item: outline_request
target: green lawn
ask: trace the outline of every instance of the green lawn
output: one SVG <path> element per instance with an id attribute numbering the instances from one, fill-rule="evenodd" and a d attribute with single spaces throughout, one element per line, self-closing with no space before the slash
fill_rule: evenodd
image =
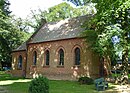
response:
<path id="1" fill-rule="evenodd" d="M 94 89 L 94 85 L 81 85 L 76 82 L 72 81 L 52 81 L 52 80 L 48 83 L 50 83 L 50 93 L 94 93 L 92 92 L 96 93 L 96 90 Z M 8 85 L 6 85 L 6 89 L 10 92 L 8 93 L 28 93 L 29 82 L 15 82 L 15 83 Z"/>
<path id="2" fill-rule="evenodd" d="M 3 71 L 0 71 L 0 81 L 9 80 L 14 80 L 23 79 L 18 77 L 13 77 L 9 74 L 7 74 Z"/>
<path id="3" fill-rule="evenodd" d="M 92 93 L 97 91 L 93 88 L 95 88 L 94 85 L 80 85 L 79 83 L 75 81 L 76 82 L 72 81 L 50 81 L 50 93 Z"/>
<path id="4" fill-rule="evenodd" d="M 16 82 L 12 84 L 6 86 L 6 88 L 9 92 L 7 93 L 28 93 L 28 90 L 29 82 Z"/>
<path id="5" fill-rule="evenodd" d="M 74 81 L 68 81 L 58 80 L 60 81 L 54 80 L 50 80 L 49 82 L 50 90 L 49 88 L 50 93 L 94 93 L 92 92 L 96 93 L 97 91 L 95 89 L 94 85 L 80 85 L 78 82 Z M 4 72 L 0 72 L 0 87 L 4 87 L 7 91 L 8 89 L 8 93 L 28 93 L 28 89 L 30 82 L 29 80 L 31 79 L 15 78 L 10 76 L 12 75 L 6 74 Z"/>
<path id="6" fill-rule="evenodd" d="M 97 93 L 99 92 L 95 90 L 95 88 L 94 84 L 92 85 L 81 85 L 76 81 L 68 81 L 58 80 L 60 81 L 56 80 L 50 80 L 49 83 L 50 88 L 49 89 L 50 92 L 48 93 Z M 31 79 L 15 78 L 8 74 L 3 73 L 5 72 L 0 72 L 0 89 L 1 87 L 7 90 L 8 92 L 9 93 L 28 93 L 28 89 Z"/>

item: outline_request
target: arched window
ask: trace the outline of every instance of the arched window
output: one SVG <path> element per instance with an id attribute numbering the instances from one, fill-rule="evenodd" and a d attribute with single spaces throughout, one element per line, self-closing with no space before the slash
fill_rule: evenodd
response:
<path id="1" fill-rule="evenodd" d="M 50 58 L 50 54 L 48 50 L 45 52 L 45 61 L 46 65 L 49 65 Z"/>
<path id="2" fill-rule="evenodd" d="M 80 65 L 80 50 L 81 49 L 77 48 L 75 50 L 75 65 Z"/>
<path id="3" fill-rule="evenodd" d="M 59 65 L 64 65 L 64 53 L 63 49 L 60 49 L 59 52 Z"/>
<path id="4" fill-rule="evenodd" d="M 22 69 L 22 56 L 20 55 L 18 59 L 18 69 Z"/>
<path id="5" fill-rule="evenodd" d="M 34 51 L 33 56 L 33 64 L 36 65 L 37 61 L 37 53 L 38 52 Z"/>

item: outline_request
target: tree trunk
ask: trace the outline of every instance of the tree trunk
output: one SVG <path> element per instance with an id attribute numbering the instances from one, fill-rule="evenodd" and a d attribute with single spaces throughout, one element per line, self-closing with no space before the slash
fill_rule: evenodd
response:
<path id="1" fill-rule="evenodd" d="M 104 59 L 104 68 L 106 71 L 106 76 L 112 75 L 111 74 L 111 61 L 109 56 L 105 56 Z"/>
<path id="2" fill-rule="evenodd" d="M 122 67 L 121 80 L 121 84 L 125 84 L 128 83 L 128 48 L 127 48 L 123 50 L 122 59 Z"/>
<path id="3" fill-rule="evenodd" d="M 121 84 L 125 84 L 128 83 L 128 33 L 126 32 L 125 31 L 122 45 L 123 49 L 122 54 L 122 65 L 121 69 L 122 71 L 120 80 Z"/>
<path id="4" fill-rule="evenodd" d="M 110 75 L 111 75 L 111 61 L 109 56 L 105 56 L 101 59 L 100 72 L 100 76 L 102 77 L 106 77 Z"/>

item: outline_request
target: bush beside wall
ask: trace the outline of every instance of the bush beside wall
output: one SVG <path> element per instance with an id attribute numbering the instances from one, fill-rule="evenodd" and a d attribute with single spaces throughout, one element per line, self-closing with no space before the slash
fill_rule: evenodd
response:
<path id="1" fill-rule="evenodd" d="M 39 76 L 35 78 L 31 81 L 29 88 L 29 93 L 49 93 L 49 81 L 46 77 L 42 76 Z"/>

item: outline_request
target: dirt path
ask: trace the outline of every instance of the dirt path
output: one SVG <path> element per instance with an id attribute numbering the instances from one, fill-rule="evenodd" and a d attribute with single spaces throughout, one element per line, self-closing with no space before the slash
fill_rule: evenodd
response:
<path id="1" fill-rule="evenodd" d="M 106 90 L 107 91 L 101 91 L 97 93 L 130 93 L 130 85 L 113 85 L 114 88 Z"/>
<path id="2" fill-rule="evenodd" d="M 30 79 L 26 79 L 22 80 L 24 79 L 20 79 L 18 80 L 12 80 L 0 81 L 0 93 L 9 93 L 9 89 L 8 91 L 6 86 L 3 85 L 7 85 L 12 84 L 16 82 L 28 82 L 32 80 Z"/>

